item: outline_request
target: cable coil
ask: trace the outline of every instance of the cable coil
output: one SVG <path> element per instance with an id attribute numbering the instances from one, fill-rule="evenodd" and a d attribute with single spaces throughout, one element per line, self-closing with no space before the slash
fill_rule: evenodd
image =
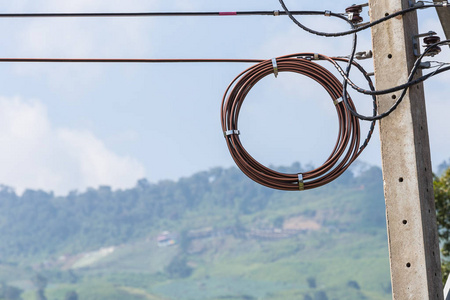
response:
<path id="1" fill-rule="evenodd" d="M 365 147 L 372 134 L 374 122 L 366 140 L 361 147 L 359 119 L 351 113 L 340 99 L 342 98 L 343 85 L 334 75 L 322 66 L 309 60 L 319 55 L 311 53 L 304 53 L 280 57 L 276 59 L 277 72 L 290 72 L 309 77 L 321 85 L 327 91 L 331 98 L 331 104 L 335 105 L 339 123 L 338 137 L 334 148 L 323 165 L 310 171 L 294 174 L 281 173 L 264 166 L 253 158 L 245 149 L 239 137 L 238 120 L 240 111 L 246 97 L 252 88 L 264 77 L 274 74 L 275 70 L 273 60 L 266 60 L 247 69 L 236 77 L 227 88 L 222 101 L 221 114 L 221 122 L 227 145 L 231 155 L 238 167 L 251 179 L 267 187 L 282 190 L 306 190 L 322 186 L 332 181 L 341 175 L 359 155 Z M 348 102 L 351 108 L 356 110 L 350 97 L 348 96 Z M 326 56 L 320 55 L 321 59 L 328 60 Z M 301 57 L 311 58 L 306 59 Z"/>

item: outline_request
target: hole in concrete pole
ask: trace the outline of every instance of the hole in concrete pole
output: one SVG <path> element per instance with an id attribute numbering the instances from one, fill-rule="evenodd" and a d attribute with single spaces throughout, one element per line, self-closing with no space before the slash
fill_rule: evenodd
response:
<path id="1" fill-rule="evenodd" d="M 410 268 L 411 267 L 411 263 L 408 262 L 406 265 L 407 268 Z"/>
<path id="2" fill-rule="evenodd" d="M 392 95 L 391 97 L 392 99 L 396 99 L 397 98 L 396 95 Z"/>
<path id="3" fill-rule="evenodd" d="M 386 17 L 389 16 L 389 13 L 386 12 L 385 15 Z"/>
<path id="4" fill-rule="evenodd" d="M 408 223 L 407 220 L 403 220 L 402 224 L 403 223 L 405 225 Z"/>
<path id="5" fill-rule="evenodd" d="M 403 182 L 404 181 L 403 177 L 400 177 L 399 180 L 399 182 Z"/>
<path id="6" fill-rule="evenodd" d="M 392 58 L 392 54 L 388 54 L 387 58 L 388 57 L 390 60 Z"/>

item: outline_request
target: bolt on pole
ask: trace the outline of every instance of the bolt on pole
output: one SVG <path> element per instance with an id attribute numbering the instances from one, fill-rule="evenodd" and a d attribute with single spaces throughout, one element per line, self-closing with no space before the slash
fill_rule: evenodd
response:
<path id="1" fill-rule="evenodd" d="M 387 225 L 393 299 L 398 300 L 412 299 L 417 300 L 434 299 L 443 300 L 443 291 L 436 217 L 434 200 L 432 171 L 423 85 L 419 84 L 409 88 L 407 95 L 397 109 L 389 116 L 380 121 L 380 132 L 384 190 L 386 205 Z M 405 83 L 416 58 L 413 49 L 413 37 L 418 34 L 417 15 L 415 11 L 389 20 L 372 28 L 372 38 L 376 85 L 377 89 L 383 89 Z M 372 21 L 409 7 L 409 0 L 369 0 L 370 14 Z M 401 91 L 377 97 L 380 112 L 386 111 L 400 95 Z"/>

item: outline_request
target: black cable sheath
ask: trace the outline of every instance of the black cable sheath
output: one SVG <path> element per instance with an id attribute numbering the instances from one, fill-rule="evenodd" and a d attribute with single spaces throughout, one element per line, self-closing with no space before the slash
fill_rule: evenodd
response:
<path id="1" fill-rule="evenodd" d="M 258 63 L 264 61 L 261 59 L 196 59 L 186 58 L 168 59 L 160 58 L 162 59 L 128 58 L 0 58 L 0 62 L 25 62 L 29 63 L 31 62 L 40 63 L 44 62 L 45 63 Z"/>
<path id="2" fill-rule="evenodd" d="M 394 111 L 403 100 L 406 95 L 408 88 L 413 85 L 419 83 L 440 73 L 450 70 L 450 66 L 448 67 L 442 68 L 434 72 L 430 73 L 415 80 L 413 79 L 419 67 L 422 60 L 426 55 L 429 52 L 436 46 L 449 43 L 449 40 L 445 40 L 440 42 L 429 45 L 419 57 L 416 61 L 408 77 L 407 83 L 401 86 L 406 85 L 397 101 L 392 105 L 390 109 L 385 112 L 375 116 L 367 116 L 359 114 L 356 110 L 353 109 L 348 100 L 346 92 L 347 83 L 348 83 L 347 79 L 344 79 L 344 85 L 343 100 L 348 110 L 356 117 L 362 120 L 370 121 L 374 121 L 379 120 L 388 116 Z M 394 89 L 397 91 L 401 89 L 397 89 L 397 87 Z"/>
<path id="3" fill-rule="evenodd" d="M 329 33 L 317 31 L 310 28 L 304 25 L 296 19 L 290 11 L 285 4 L 283 0 L 279 0 L 280 3 L 284 10 L 292 21 L 298 26 L 304 30 L 310 33 L 321 36 L 330 37 L 336 37 L 343 36 L 355 33 L 367 29 L 397 16 L 406 14 L 406 13 L 420 9 L 423 9 L 435 7 L 443 7 L 443 4 L 433 4 L 418 6 L 411 7 L 391 14 L 387 16 L 365 25 L 357 27 L 347 31 L 333 33 Z M 336 15 L 338 14 L 330 12 L 329 15 Z M 325 15 L 325 11 L 320 13 Z"/>
<path id="4" fill-rule="evenodd" d="M 146 17 L 169 16 L 222 16 L 245 15 L 287 15 L 300 27 L 308 32 L 321 36 L 332 37 L 345 36 L 343 35 L 354 34 L 351 53 L 345 72 L 335 60 L 330 60 L 344 78 L 343 85 L 343 100 L 348 109 L 357 117 L 363 120 L 373 121 L 378 120 L 390 114 L 400 104 L 404 97 L 408 88 L 413 85 L 424 81 L 433 76 L 449 70 L 450 67 L 441 68 L 436 71 L 423 76 L 414 80 L 412 79 L 423 57 L 431 47 L 450 42 L 447 40 L 431 45 L 417 61 L 410 75 L 407 83 L 388 89 L 376 91 L 372 86 L 370 90 L 363 89 L 354 84 L 349 77 L 351 67 L 353 63 L 356 51 L 357 39 L 356 33 L 395 17 L 419 9 L 434 7 L 442 7 L 442 4 L 426 5 L 413 7 L 397 12 L 366 25 L 356 28 L 354 24 L 344 15 L 330 12 L 318 11 L 289 11 L 285 5 L 283 0 L 279 0 L 285 11 L 251 11 L 229 12 L 147 12 L 113 13 L 14 13 L 0 14 L 0 18 L 17 17 Z M 386 112 L 379 115 L 369 116 L 365 116 L 358 113 L 349 106 L 347 99 L 347 90 L 348 84 L 357 91 L 364 94 L 373 96 L 396 92 L 396 91 L 403 90 L 401 95 L 394 105 Z M 243 59 L 241 60 L 225 59 L 122 59 L 66 59 L 26 58 L 0 58 L 0 62 L 117 62 L 155 63 L 172 62 L 257 62 L 262 60 Z M 336 33 L 328 33 L 316 31 L 309 28 L 300 23 L 293 15 L 325 15 L 338 18 L 345 21 L 350 25 L 352 29 L 347 31 Z"/>
<path id="5" fill-rule="evenodd" d="M 249 68 L 237 76 L 229 85 L 222 100 L 221 119 L 222 127 L 228 148 L 232 157 L 237 165 L 248 177 L 257 182 L 268 187 L 283 190 L 305 190 L 315 188 L 331 182 L 342 174 L 360 154 L 363 148 L 361 145 L 359 120 L 348 111 L 343 103 L 334 101 L 342 97 L 342 85 L 336 77 L 322 66 L 307 59 L 296 58 L 294 54 L 276 58 L 279 72 L 292 72 L 306 76 L 316 81 L 324 87 L 333 100 L 339 120 L 339 132 L 336 144 L 330 155 L 322 166 L 306 172 L 302 172 L 302 180 L 300 181 L 298 174 L 291 174 L 281 173 L 266 167 L 257 161 L 246 151 L 239 138 L 238 125 L 239 114 L 243 103 L 250 90 L 263 78 L 275 72 L 272 60 L 267 60 Z M 309 57 L 317 55 L 307 53 Z"/>
<path id="6" fill-rule="evenodd" d="M 335 62 L 331 61 L 337 70 L 338 70 L 342 77 L 348 81 L 348 83 L 352 88 L 360 93 L 368 95 L 382 95 L 395 92 L 409 87 L 416 84 L 420 83 L 436 75 L 448 70 L 448 67 L 443 68 L 435 72 L 430 73 L 422 76 L 413 80 L 411 80 L 403 84 L 390 88 L 382 90 L 368 90 L 361 88 L 354 83 L 345 73 L 341 66 Z M 440 42 L 429 46 L 430 47 L 450 43 L 450 40 L 444 40 Z M 415 63 L 417 62 L 420 63 L 423 58 L 423 55 L 420 59 L 418 58 Z M 426 51 L 427 54 L 430 51 Z"/>
<path id="7" fill-rule="evenodd" d="M 288 15 L 286 11 L 273 10 L 271 11 L 241 11 L 219 12 L 124 12 L 118 13 L 120 12 L 74 13 L 2 13 L 0 14 L 0 18 L 53 18 L 76 17 L 195 17 L 218 16 L 271 16 Z M 288 13 L 292 15 L 324 15 L 323 11 L 293 11 Z"/>

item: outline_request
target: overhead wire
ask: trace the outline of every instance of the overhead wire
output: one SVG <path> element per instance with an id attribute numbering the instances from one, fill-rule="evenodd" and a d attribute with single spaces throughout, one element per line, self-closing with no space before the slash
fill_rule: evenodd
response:
<path id="1" fill-rule="evenodd" d="M 346 91 L 348 80 L 344 78 L 344 88 L 343 99 L 346 106 L 352 114 L 360 119 L 368 121 L 376 121 L 386 117 L 390 115 L 398 106 L 403 100 L 406 95 L 408 88 L 440 73 L 450 70 L 450 66 L 446 67 L 443 67 L 444 64 L 439 68 L 433 72 L 425 75 L 419 78 L 415 79 L 414 78 L 422 60 L 434 47 L 445 44 L 449 44 L 450 40 L 445 40 L 432 44 L 431 43 L 417 59 L 414 64 L 407 79 L 407 83 L 394 88 L 381 91 L 378 91 L 378 93 L 383 92 L 383 94 L 391 93 L 392 90 L 397 91 L 402 89 L 402 92 L 393 105 L 386 111 L 378 115 L 370 116 L 362 115 L 357 112 L 353 107 L 352 103 L 348 99 Z"/>
<path id="2" fill-rule="evenodd" d="M 416 61 L 406 83 L 386 90 L 376 90 L 369 75 L 359 64 L 354 61 L 357 43 L 357 33 L 395 17 L 420 9 L 445 6 L 441 4 L 426 5 L 422 2 L 418 5 L 390 14 L 385 17 L 361 26 L 356 26 L 346 14 L 323 11 L 290 11 L 282 0 L 278 0 L 285 11 L 245 11 L 223 12 L 157 12 L 111 13 L 8 13 L 0 14 L 0 18 L 73 17 L 162 17 L 185 16 L 216 16 L 287 15 L 296 25 L 310 33 L 327 37 L 337 37 L 353 34 L 350 56 L 346 57 L 330 57 L 315 53 L 300 53 L 282 56 L 271 60 L 253 59 L 158 59 L 70 58 L 0 58 L 0 62 L 55 62 L 78 63 L 229 63 L 256 63 L 240 74 L 230 83 L 222 99 L 221 112 L 222 127 L 228 148 L 236 164 L 248 177 L 261 184 L 272 188 L 284 190 L 305 190 L 318 187 L 333 181 L 343 173 L 368 145 L 377 120 L 385 117 L 392 113 L 402 101 L 409 87 L 450 69 L 447 63 L 440 63 L 435 71 L 415 79 L 414 77 L 424 56 L 435 46 L 450 42 L 449 40 L 436 43 L 428 46 Z M 309 77 L 324 87 L 334 103 L 339 121 L 338 137 L 335 146 L 327 160 L 319 167 L 313 170 L 294 174 L 284 174 L 271 169 L 258 162 L 246 151 L 239 138 L 238 120 L 240 111 L 245 98 L 253 87 L 263 78 L 276 72 L 291 72 Z M 293 15 L 319 15 L 338 18 L 348 23 L 352 29 L 340 32 L 322 32 L 311 29 L 297 20 Z M 349 85 L 358 92 L 372 97 L 373 108 L 372 115 L 368 116 L 358 113 L 356 107 L 347 91 Z M 388 111 L 378 114 L 376 96 L 394 92 L 402 89 L 402 94 Z M 360 88 L 350 78 L 350 72 L 353 65 L 361 72 L 368 83 L 369 89 Z M 343 78 L 341 82 L 328 70 L 312 60 L 331 62 Z M 359 120 L 372 121 L 365 139 L 361 141 Z M 338 62 L 348 63 L 344 70 Z"/>
<path id="3" fill-rule="evenodd" d="M 311 30 L 297 21 L 289 12 L 282 0 L 279 0 L 290 17 L 298 25 L 309 32 L 329 37 L 353 34 L 353 43 L 345 71 L 335 62 L 340 58 L 331 59 L 321 55 L 321 58 L 332 62 L 338 69 L 343 77 L 343 83 L 337 83 L 336 77 L 318 65 L 312 65 L 300 59 L 285 61 L 286 57 L 276 58 L 277 72 L 293 72 L 307 76 L 319 83 L 326 89 L 335 103 L 340 94 L 343 101 L 343 106 L 336 105 L 339 122 L 339 136 L 333 151 L 323 165 L 313 170 L 296 174 L 287 174 L 275 171 L 263 165 L 257 161 L 246 151 L 239 138 L 238 121 L 239 113 L 246 96 L 251 89 L 258 81 L 274 72 L 275 66 L 267 61 L 250 68 L 237 76 L 227 89 L 222 101 L 222 126 L 229 151 L 237 166 L 251 179 L 265 186 L 282 190 L 305 190 L 321 186 L 334 180 L 341 175 L 360 154 L 369 141 L 375 125 L 375 121 L 387 116 L 400 104 L 413 80 L 414 75 L 424 55 L 437 44 L 428 47 L 416 62 L 401 95 L 395 104 L 388 111 L 377 115 L 376 94 L 386 93 L 386 91 L 378 91 L 370 84 L 371 93 L 374 103 L 373 116 L 365 116 L 358 113 L 353 102 L 347 92 L 351 67 L 353 65 L 356 51 L 357 37 L 356 33 L 360 31 L 397 16 L 419 8 L 415 7 L 391 15 L 387 17 L 358 28 L 343 15 L 327 12 L 327 16 L 337 17 L 350 23 L 352 30 L 338 33 L 322 33 Z M 367 138 L 361 147 L 357 150 L 360 141 L 359 120 L 366 120 L 372 122 Z M 445 69 L 442 64 L 431 76 Z M 339 95 L 333 94 L 333 88 L 339 91 Z M 315 54 L 314 59 L 320 59 L 320 55 Z M 371 82 L 366 72 L 366 78 Z"/>
<path id="4" fill-rule="evenodd" d="M 288 15 L 288 12 L 277 10 L 259 10 L 257 11 L 219 11 L 201 12 L 197 11 L 191 12 L 85 12 L 71 13 L 67 12 L 61 13 L 56 12 L 44 13 L 40 12 L 30 13 L 0 13 L 0 18 L 72 18 L 77 17 L 88 18 L 95 17 L 93 18 L 102 17 L 201 17 L 224 16 L 277 16 Z M 324 12 L 316 11 L 290 11 L 289 14 L 294 15 L 309 15 L 324 14 Z"/>
<path id="5" fill-rule="evenodd" d="M 450 67 L 443 67 L 443 65 L 433 72 L 420 77 L 414 80 L 414 76 L 417 71 L 424 56 L 437 45 L 448 44 L 449 40 L 443 41 L 435 44 L 429 45 L 416 61 L 406 83 L 389 89 L 379 90 L 370 90 L 362 89 L 352 82 L 349 75 L 351 66 L 355 56 L 356 50 L 356 33 L 369 28 L 393 18 L 419 9 L 423 9 L 433 7 L 444 7 L 444 4 L 434 4 L 426 5 L 422 2 L 418 2 L 418 5 L 390 14 L 382 18 L 362 26 L 357 27 L 352 24 L 352 29 L 347 31 L 332 33 L 321 32 L 312 29 L 299 22 L 290 12 L 283 0 L 279 0 L 280 4 L 293 22 L 302 29 L 310 33 L 321 36 L 330 37 L 337 37 L 352 34 L 354 35 L 353 47 L 349 56 L 349 62 L 345 71 L 335 62 L 330 60 L 344 78 L 343 87 L 343 99 L 346 106 L 352 114 L 362 120 L 369 121 L 376 121 L 388 116 L 394 111 L 403 100 L 409 87 L 424 81 L 431 77 L 450 69 Z M 368 116 L 358 113 L 350 104 L 348 100 L 347 90 L 348 84 L 358 92 L 369 95 L 382 95 L 402 90 L 402 93 L 395 103 L 385 112 L 378 115 Z M 341 14 L 333 13 L 329 10 L 326 15 L 329 16 L 339 17 L 344 20 L 348 19 Z"/>
<path id="6" fill-rule="evenodd" d="M 286 6 L 283 0 L 278 0 L 285 11 L 243 11 L 221 12 L 140 12 L 76 13 L 6 13 L 0 14 L 0 18 L 4 18 L 17 17 L 21 18 L 34 17 L 135 17 L 168 16 L 211 16 L 256 15 L 287 15 L 299 26 L 308 32 L 326 37 L 339 36 L 353 34 L 400 15 L 419 9 L 445 6 L 442 4 L 435 4 L 425 5 L 423 1 L 418 2 L 415 6 L 394 13 L 366 25 L 357 27 L 352 24 L 344 14 L 334 13 L 330 11 L 290 11 Z M 80 59 L 58 58 L 0 58 L 0 62 L 94 62 L 103 63 L 107 62 L 116 63 L 170 63 L 201 62 L 227 62 L 256 63 L 262 61 L 257 59 Z M 335 33 L 328 33 L 316 31 L 307 27 L 295 19 L 294 15 L 323 15 L 336 17 L 346 21 L 352 25 L 352 30 Z M 334 65 L 345 79 L 344 88 L 348 84 L 357 91 L 364 94 L 373 95 L 380 95 L 397 91 L 408 87 L 412 85 L 425 80 L 432 76 L 447 70 L 447 68 L 440 68 L 430 75 L 426 75 L 420 78 L 392 88 L 379 91 L 361 89 L 353 83 L 346 72 L 349 72 L 356 48 L 356 34 L 354 40 L 350 62 L 347 67 L 349 69 L 345 71 L 335 62 Z"/>
<path id="7" fill-rule="evenodd" d="M 157 59 L 135 58 L 136 59 L 130 58 L 5 58 L 0 57 L 0 62 L 4 62 L 6 63 L 11 62 L 34 63 L 32 62 L 41 63 L 257 63 L 263 61 L 263 59 L 221 59 L 213 58 L 209 59 L 187 58 L 166 59 L 166 58 Z"/>
<path id="8" fill-rule="evenodd" d="M 311 61 L 313 59 L 317 60 L 324 59 L 324 55 L 303 53 L 279 57 L 273 60 L 267 60 L 247 69 L 236 77 L 228 87 L 222 100 L 221 121 L 224 134 L 229 151 L 237 166 L 251 179 L 261 184 L 271 188 L 283 190 L 305 190 L 319 187 L 336 179 L 345 171 L 367 146 L 375 126 L 373 121 L 370 127 L 367 136 L 361 146 L 360 129 L 359 119 L 351 113 L 346 104 L 340 103 L 338 99 L 343 99 L 342 93 L 346 93 L 346 89 L 333 74 L 323 67 Z M 327 90 L 335 105 L 339 122 L 339 133 L 335 146 L 327 160 L 319 167 L 310 171 L 294 174 L 287 174 L 278 172 L 267 167 L 257 161 L 246 151 L 239 138 L 238 121 L 239 113 L 245 98 L 253 86 L 263 78 L 275 72 L 275 63 L 277 64 L 276 72 L 292 72 L 307 76 L 320 84 Z M 352 54 L 347 61 L 346 75 L 349 75 L 357 43 L 357 34 L 353 33 Z M 370 88 L 375 89 L 370 78 L 362 67 L 358 65 L 358 69 L 362 71 L 369 83 Z M 339 18 L 348 22 L 350 26 L 354 28 L 354 24 L 345 17 L 339 14 L 331 14 L 331 16 Z M 347 96 L 348 105 L 352 107 L 352 112 L 357 110 Z M 376 115 L 376 97 L 373 97 L 374 109 L 372 114 Z M 309 57 L 309 60 L 298 58 L 302 56 Z M 336 60 L 345 61 L 344 57 Z"/>
<path id="9" fill-rule="evenodd" d="M 341 175 L 361 153 L 367 145 L 371 137 L 375 125 L 373 121 L 365 140 L 361 143 L 360 135 L 361 131 L 358 118 L 352 115 L 345 105 L 341 102 L 343 89 L 342 83 L 329 71 L 322 66 L 312 61 L 314 59 L 322 60 L 325 56 L 312 53 L 299 53 L 276 58 L 277 72 L 291 72 L 309 77 L 317 82 L 328 92 L 336 109 L 339 121 L 338 136 L 335 146 L 327 160 L 319 167 L 309 171 L 293 174 L 287 174 L 275 171 L 256 161 L 245 149 L 239 137 L 241 133 L 238 126 L 239 115 L 245 99 L 249 92 L 259 81 L 275 72 L 273 60 L 266 60 L 249 68 L 237 76 L 229 85 L 222 100 L 221 119 L 222 126 L 229 151 L 236 164 L 248 177 L 257 182 L 268 187 L 283 190 L 305 190 L 315 188 L 331 182 Z M 370 78 L 360 65 L 353 63 L 364 74 L 369 83 L 370 88 L 374 88 Z M 355 110 L 353 103 L 349 97 L 349 105 Z M 376 103 L 374 97 L 374 115 L 376 112 Z M 345 58 L 335 58 L 341 61 L 346 62 Z"/>
<path id="10" fill-rule="evenodd" d="M 299 21 L 295 18 L 293 13 L 288 9 L 284 1 L 285 0 L 279 0 L 280 3 L 284 10 L 292 21 L 299 27 L 304 30 L 312 34 L 327 37 L 338 37 L 353 34 L 365 30 L 390 19 L 416 10 L 437 7 L 444 7 L 444 4 L 432 4 L 426 5 L 422 3 L 424 5 L 419 5 L 408 8 L 395 12 L 377 20 L 364 25 L 358 26 L 347 31 L 338 32 L 330 33 L 318 31 L 310 28 Z M 321 12 L 321 13 L 328 16 L 330 15 L 334 16 L 343 14 L 334 13 L 330 11 Z"/>

